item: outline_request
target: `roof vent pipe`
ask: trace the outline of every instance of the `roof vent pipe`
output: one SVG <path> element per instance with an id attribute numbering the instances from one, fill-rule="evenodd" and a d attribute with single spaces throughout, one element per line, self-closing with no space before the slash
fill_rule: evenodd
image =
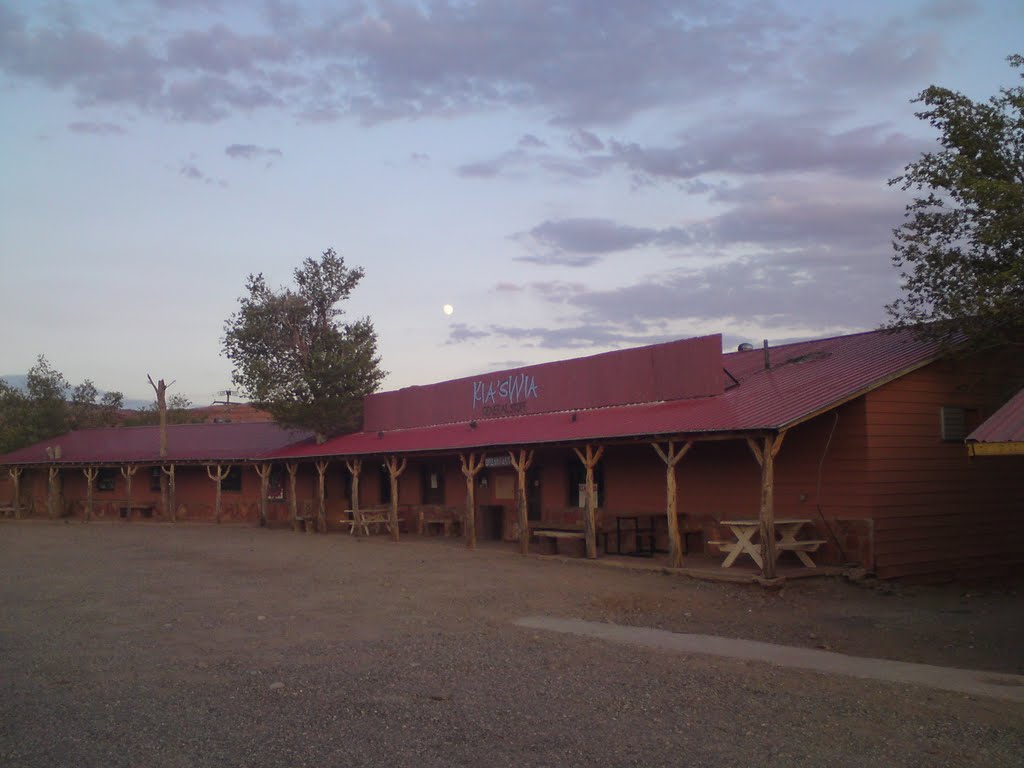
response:
<path id="1" fill-rule="evenodd" d="M 741 352 L 752 351 L 754 348 L 753 344 L 746 342 L 742 342 L 737 346 L 737 351 Z"/>
<path id="2" fill-rule="evenodd" d="M 766 338 L 763 342 L 764 356 L 764 365 L 766 371 L 771 368 L 770 354 L 768 341 Z"/>

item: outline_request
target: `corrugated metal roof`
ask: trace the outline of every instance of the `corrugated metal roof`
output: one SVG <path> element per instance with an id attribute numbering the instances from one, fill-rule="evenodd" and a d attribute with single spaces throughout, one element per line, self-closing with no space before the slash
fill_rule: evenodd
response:
<path id="1" fill-rule="evenodd" d="M 935 359 L 940 350 L 935 343 L 917 338 L 912 332 L 873 332 L 781 345 L 770 349 L 771 367 L 765 370 L 763 348 L 723 355 L 723 366 L 740 384 L 730 386 L 723 395 L 665 402 L 488 419 L 426 427 L 345 434 L 320 445 L 297 445 L 272 453 L 275 458 L 442 451 L 618 438 L 775 430 L 787 427 L 837 405 Z"/>
<path id="2" fill-rule="evenodd" d="M 968 443 L 1024 443 L 1024 388 L 1012 398 L 969 435 L 966 439 Z"/>
<path id="3" fill-rule="evenodd" d="M 0 457 L 0 464 L 31 464 L 44 463 L 67 464 L 138 463 L 159 462 L 159 426 L 117 427 L 82 430 L 55 437 Z M 274 423 L 252 422 L 246 423 L 168 425 L 168 454 L 164 462 L 240 461 L 255 458 L 307 438 L 310 433 L 285 429 Z M 50 458 L 48 447 L 55 454 L 58 447 L 60 459 Z"/>

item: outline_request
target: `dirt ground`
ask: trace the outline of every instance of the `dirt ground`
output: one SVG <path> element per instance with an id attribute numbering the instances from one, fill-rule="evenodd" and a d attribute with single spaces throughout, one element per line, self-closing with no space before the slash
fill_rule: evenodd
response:
<path id="1" fill-rule="evenodd" d="M 1024 612 L 1019 585 L 916 587 L 848 583 L 835 578 L 791 581 L 779 592 L 559 559 L 521 558 L 509 544 L 468 551 L 456 540 L 320 536 L 233 526 L 4 521 L 0 531 L 0 766 L 515 766 L 596 765 L 1019 766 L 1024 763 L 1024 705 L 897 684 L 857 680 L 716 657 L 673 653 L 527 629 L 512 623 L 526 616 L 556 616 L 768 641 L 858 655 L 1024 674 Z"/>

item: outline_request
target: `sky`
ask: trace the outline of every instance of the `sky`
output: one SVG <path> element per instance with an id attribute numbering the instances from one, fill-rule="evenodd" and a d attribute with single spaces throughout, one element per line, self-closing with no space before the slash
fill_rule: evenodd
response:
<path id="1" fill-rule="evenodd" d="M 176 381 L 172 390 L 203 406 L 232 386 L 230 362 L 221 355 L 224 321 L 236 310 L 249 273 L 262 273 L 272 286 L 286 285 L 303 259 L 333 248 L 366 276 L 343 307 L 351 318 L 372 318 L 389 389 L 691 336 L 721 332 L 726 350 L 743 341 L 775 343 L 877 328 L 899 292 L 899 273 L 891 264 L 891 230 L 901 223 L 908 194 L 886 182 L 937 142 L 934 130 L 914 116 L 913 97 L 935 83 L 983 100 L 1017 80 L 1005 57 L 1021 50 L 1024 7 L 1018 0 L 808 1 L 650 0 L 293 2 L 286 0 L 93 0 L 87 3 L 0 0 L 0 374 L 24 374 L 42 354 L 74 384 L 86 378 L 133 398 L 153 398 L 145 375 Z"/>

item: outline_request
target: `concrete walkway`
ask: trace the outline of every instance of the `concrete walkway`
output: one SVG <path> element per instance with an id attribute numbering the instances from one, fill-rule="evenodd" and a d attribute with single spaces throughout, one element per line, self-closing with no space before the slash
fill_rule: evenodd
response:
<path id="1" fill-rule="evenodd" d="M 872 658 L 857 657 L 833 652 L 708 635 L 675 633 L 662 630 L 550 617 L 527 617 L 514 622 L 519 626 L 601 639 L 617 643 L 643 646 L 656 649 L 684 653 L 701 654 L 763 662 L 780 666 L 881 681 L 923 686 L 937 689 L 1024 703 L 1024 676 L 1002 673 L 952 668 Z"/>

